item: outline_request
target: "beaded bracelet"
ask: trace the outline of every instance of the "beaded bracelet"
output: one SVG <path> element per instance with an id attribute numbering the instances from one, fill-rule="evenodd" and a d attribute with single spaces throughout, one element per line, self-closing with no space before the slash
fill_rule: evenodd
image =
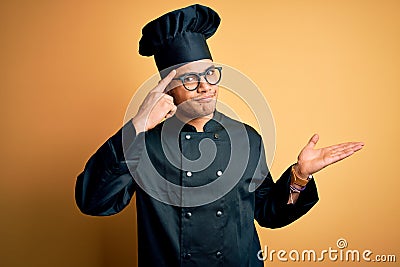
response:
<path id="1" fill-rule="evenodd" d="M 292 166 L 291 171 L 291 184 L 295 184 L 301 187 L 305 187 L 307 184 L 313 177 L 312 175 L 309 175 L 307 179 L 303 179 L 299 177 L 295 171 L 294 166 Z"/>
<path id="2" fill-rule="evenodd" d="M 290 190 L 293 192 L 299 193 L 305 190 L 306 186 L 304 186 L 300 188 L 296 188 L 295 186 L 291 185 L 290 186 Z"/>

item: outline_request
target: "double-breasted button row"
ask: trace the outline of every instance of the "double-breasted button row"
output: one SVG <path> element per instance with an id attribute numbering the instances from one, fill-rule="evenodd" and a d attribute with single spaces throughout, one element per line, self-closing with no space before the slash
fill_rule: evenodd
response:
<path id="1" fill-rule="evenodd" d="M 222 210 L 218 210 L 216 213 L 217 218 L 218 217 L 221 217 L 223 215 L 223 211 Z M 190 212 L 186 212 L 184 216 L 188 219 L 192 217 L 192 213 Z"/>
<path id="2" fill-rule="evenodd" d="M 186 252 L 182 254 L 183 258 L 187 260 L 191 258 L 191 253 Z M 215 255 L 216 255 L 217 259 L 218 258 L 222 257 L 223 254 L 222 251 L 217 251 Z"/>
<path id="3" fill-rule="evenodd" d="M 219 170 L 216 172 L 217 176 L 221 176 L 223 173 L 223 171 L 221 170 Z M 190 177 L 194 174 L 190 171 L 187 171 L 186 174 L 187 177 Z"/>
<path id="4" fill-rule="evenodd" d="M 190 138 L 191 140 L 191 135 L 190 134 L 186 134 L 185 137 L 185 139 L 189 140 Z M 215 139 L 219 139 L 219 134 L 217 133 L 215 133 L 214 136 Z"/>

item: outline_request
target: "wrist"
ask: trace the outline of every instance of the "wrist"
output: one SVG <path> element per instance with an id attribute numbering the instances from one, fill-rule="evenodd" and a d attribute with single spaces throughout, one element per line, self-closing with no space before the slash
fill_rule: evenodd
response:
<path id="1" fill-rule="evenodd" d="M 291 171 L 291 180 L 290 185 L 293 186 L 301 191 L 304 190 L 309 181 L 314 177 L 311 175 L 306 176 L 306 178 L 305 178 L 297 173 L 296 168 L 296 166 L 298 170 L 298 165 L 296 164 L 297 165 L 293 165 Z"/>
<path id="2" fill-rule="evenodd" d="M 294 166 L 293 164 L 293 169 L 297 177 L 304 180 L 309 180 L 309 177 L 313 174 L 309 173 L 305 173 L 304 171 L 302 171 L 301 165 L 297 162 Z"/>
<path id="3" fill-rule="evenodd" d="M 131 121 L 135 128 L 137 134 L 138 133 L 146 131 L 145 127 L 145 123 L 139 118 L 135 116 L 136 117 L 133 117 Z"/>

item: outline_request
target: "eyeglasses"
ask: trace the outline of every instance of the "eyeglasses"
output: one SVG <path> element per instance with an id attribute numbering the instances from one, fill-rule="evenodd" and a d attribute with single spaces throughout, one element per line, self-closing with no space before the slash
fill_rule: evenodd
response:
<path id="1" fill-rule="evenodd" d="M 201 79 L 201 76 L 204 76 L 206 82 L 210 84 L 211 85 L 215 85 L 219 83 L 221 79 L 222 73 L 222 67 L 217 67 L 214 66 L 207 68 L 204 72 L 200 73 L 193 73 L 195 72 L 186 73 L 183 75 L 177 78 L 171 79 L 174 80 L 180 80 L 186 90 L 193 91 L 197 89 L 199 87 Z"/>

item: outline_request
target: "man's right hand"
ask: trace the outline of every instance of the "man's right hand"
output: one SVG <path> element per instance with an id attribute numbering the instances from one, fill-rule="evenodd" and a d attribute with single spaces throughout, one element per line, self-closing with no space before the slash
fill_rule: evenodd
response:
<path id="1" fill-rule="evenodd" d="M 145 98 L 143 102 L 140 106 L 137 114 L 133 117 L 132 122 L 133 123 L 137 133 L 149 130 L 153 128 L 160 123 L 163 119 L 171 117 L 175 114 L 177 108 L 174 104 L 173 99 L 171 96 L 164 93 L 165 89 L 172 80 L 176 74 L 176 70 L 172 70 L 165 78 L 161 80 L 157 86 L 151 90 Z"/>

